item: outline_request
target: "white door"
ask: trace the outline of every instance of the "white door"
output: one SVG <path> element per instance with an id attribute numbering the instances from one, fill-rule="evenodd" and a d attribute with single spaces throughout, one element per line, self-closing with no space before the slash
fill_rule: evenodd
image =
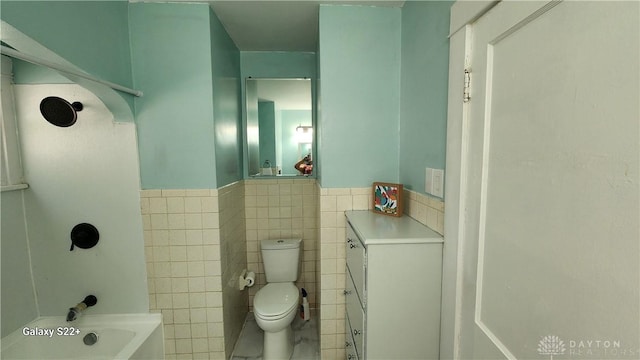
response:
<path id="1" fill-rule="evenodd" d="M 639 2 L 506 2 L 499 3 L 472 25 L 471 82 L 466 152 L 462 156 L 462 225 L 459 243 L 463 250 L 458 319 L 457 356 L 462 359 L 499 358 L 542 359 L 556 357 L 566 359 L 640 359 L 640 307 L 639 156 L 640 109 Z"/>

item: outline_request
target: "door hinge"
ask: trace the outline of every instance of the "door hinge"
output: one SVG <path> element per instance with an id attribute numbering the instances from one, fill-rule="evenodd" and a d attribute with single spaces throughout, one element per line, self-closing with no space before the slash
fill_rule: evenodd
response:
<path id="1" fill-rule="evenodd" d="M 464 73 L 464 82 L 463 99 L 463 103 L 468 103 L 470 100 L 470 70 L 465 68 Z"/>

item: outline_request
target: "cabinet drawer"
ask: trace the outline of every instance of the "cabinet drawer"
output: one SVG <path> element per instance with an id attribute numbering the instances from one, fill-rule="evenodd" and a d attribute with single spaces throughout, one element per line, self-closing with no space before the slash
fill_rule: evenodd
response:
<path id="1" fill-rule="evenodd" d="M 350 224 L 347 222 L 346 250 L 347 266 L 350 271 L 357 293 L 364 308 L 366 308 L 366 277 L 365 273 L 366 259 L 366 254 L 364 246 L 353 230 Z"/>
<path id="2" fill-rule="evenodd" d="M 355 287 L 350 277 L 349 271 L 347 271 L 346 292 L 345 290 L 346 298 L 347 319 L 351 327 L 350 333 L 352 337 L 358 357 L 363 359 L 365 358 L 363 353 L 364 349 L 364 312 L 358 297 L 354 291 Z"/>
<path id="3" fill-rule="evenodd" d="M 347 310 L 348 312 L 349 304 L 353 303 L 354 307 L 362 308 L 363 307 L 359 296 L 354 285 L 354 282 L 352 278 L 351 273 L 349 269 L 347 269 L 346 274 L 345 289 L 344 293 L 345 297 L 345 304 L 347 304 Z"/>
<path id="4" fill-rule="evenodd" d="M 356 352 L 359 358 L 365 359 L 364 348 L 364 339 L 365 335 L 364 326 L 364 314 L 362 309 L 359 305 L 358 301 L 355 301 L 350 304 L 347 304 L 348 309 L 347 312 L 348 318 L 351 325 L 351 334 L 355 347 Z"/>
<path id="5" fill-rule="evenodd" d="M 357 351 L 356 353 L 355 344 L 353 338 L 352 329 L 349 323 L 349 321 L 347 317 L 345 320 L 345 339 L 346 359 L 349 360 L 358 360 Z"/>

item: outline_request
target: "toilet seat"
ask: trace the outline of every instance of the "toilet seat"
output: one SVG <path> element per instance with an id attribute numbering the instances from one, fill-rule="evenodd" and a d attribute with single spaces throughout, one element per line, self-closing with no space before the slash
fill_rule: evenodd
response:
<path id="1" fill-rule="evenodd" d="M 276 320 L 284 317 L 297 308 L 299 299 L 298 288 L 291 282 L 286 283 L 269 283 L 259 290 L 255 295 L 253 303 L 255 315 L 265 320 Z"/>

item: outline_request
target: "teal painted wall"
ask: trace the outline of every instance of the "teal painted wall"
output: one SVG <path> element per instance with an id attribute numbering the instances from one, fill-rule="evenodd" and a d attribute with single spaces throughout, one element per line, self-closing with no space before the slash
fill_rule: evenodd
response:
<path id="1" fill-rule="evenodd" d="M 260 78 L 298 78 L 305 77 L 314 79 L 316 76 L 316 54 L 308 52 L 279 52 L 257 51 L 241 51 L 241 69 L 243 78 L 249 77 Z"/>
<path id="2" fill-rule="evenodd" d="M 398 174 L 389 176 L 388 180 L 396 179 L 411 189 L 424 192 L 424 167 L 444 168 L 446 128 L 446 86 L 448 51 L 447 32 L 451 2 L 406 2 L 402 10 L 351 6 L 322 6 L 320 50 L 328 52 L 320 64 L 314 53 L 266 52 L 238 52 L 212 11 L 203 5 L 179 4 L 129 4 L 125 1 L 1 1 L 2 19 L 92 74 L 124 85 L 142 89 L 147 95 L 135 103 L 144 107 L 137 111 L 141 146 L 142 187 L 180 187 L 221 186 L 238 178 L 242 164 L 240 144 L 245 136 L 237 124 L 236 105 L 245 113 L 244 104 L 235 105 L 234 96 L 239 90 L 234 78 L 255 77 L 315 77 L 324 63 L 328 89 L 352 78 L 351 86 L 336 92 L 329 90 L 324 94 L 358 101 L 371 96 L 373 91 L 392 93 L 386 100 L 395 102 L 394 85 L 385 74 L 396 65 L 387 66 L 384 58 L 373 54 L 381 49 L 398 48 L 396 40 L 398 23 L 396 12 L 401 11 L 401 59 L 398 154 L 399 164 Z M 324 186 L 341 186 L 348 183 L 363 183 L 367 171 L 357 171 L 358 175 L 337 179 L 349 167 L 333 160 L 341 149 L 330 145 L 346 137 L 342 131 L 362 126 L 364 114 L 378 111 L 356 111 L 367 108 L 367 101 L 350 104 L 329 105 L 324 128 L 317 132 L 326 136 L 326 151 L 316 155 L 316 161 L 328 166 L 327 178 L 321 181 Z M 137 7 L 198 8 L 202 27 L 180 28 L 174 44 L 136 24 Z M 188 103 L 206 104 L 204 110 L 173 110 L 163 119 L 150 124 L 156 113 L 166 114 L 162 108 L 178 108 L 156 98 L 153 93 L 166 97 L 170 92 Z M 194 55 L 210 52 L 208 56 L 192 56 L 191 61 L 200 63 L 200 70 L 209 67 L 214 79 L 195 75 L 179 62 L 176 47 L 190 47 Z M 149 45 L 138 46 L 132 42 L 147 35 L 163 45 L 154 58 L 132 64 L 129 48 L 139 57 Z M 41 69 L 16 62 L 17 82 L 28 83 L 41 76 L 29 77 Z M 361 113 L 342 123 L 330 118 L 334 111 L 350 110 Z M 181 79 L 177 82 L 165 81 L 167 91 L 157 91 L 163 79 L 174 78 L 166 72 L 167 68 L 176 69 L 172 73 Z M 188 15 L 178 21 L 179 11 L 165 21 L 178 24 L 193 23 L 194 19 Z M 201 132 L 180 127 L 188 116 Z M 387 129 L 398 117 L 387 110 Z M 131 45 L 129 39 L 128 7 L 132 16 Z M 209 134 L 193 142 L 189 133 Z M 396 18 L 393 23 L 378 23 L 381 17 Z M 132 86 L 132 67 L 136 73 L 136 86 Z M 101 44 L 90 49 L 76 44 Z M 185 153 L 196 154 L 185 162 Z M 205 46 L 192 46 L 194 39 Z M 191 39 L 189 44 L 182 44 L 185 38 Z M 189 86 L 190 81 L 198 84 L 195 88 Z M 193 89 L 209 88 L 202 93 Z M 61 77 L 51 82 L 65 82 Z M 123 95 L 129 102 L 133 101 L 129 95 Z M 236 73 L 240 61 L 241 74 Z M 156 66 L 159 62 L 169 66 Z M 354 39 L 363 40 L 359 45 Z"/>
<path id="3" fill-rule="evenodd" d="M 42 66 L 35 65 L 18 59 L 12 59 L 14 71 L 14 82 L 17 84 L 66 84 L 73 82 L 57 72 Z M 131 98 L 131 104 L 133 104 L 133 100 Z"/>
<path id="4" fill-rule="evenodd" d="M 135 99 L 129 95 L 121 95 L 132 107 L 139 107 L 135 112 L 139 135 L 140 163 L 143 188 L 183 188 L 220 187 L 242 178 L 242 145 L 240 90 L 240 53 L 216 16 L 207 4 L 161 4 L 129 3 L 124 1 L 1 1 L 2 19 L 71 62 L 97 77 L 126 86 L 142 90 L 146 95 Z M 18 61 L 16 65 L 16 79 L 18 83 L 64 83 L 68 81 L 53 72 Z"/>
<path id="5" fill-rule="evenodd" d="M 322 116 L 319 120 L 319 134 L 322 144 L 318 156 L 322 187 L 365 187 L 376 181 L 398 182 L 398 143 L 400 90 L 400 61 L 401 13 L 399 8 L 321 5 L 319 24 L 319 59 L 322 76 L 321 96 L 322 100 Z"/>
<path id="6" fill-rule="evenodd" d="M 275 103 L 271 101 L 259 101 L 258 104 L 259 132 L 259 163 L 261 167 L 268 159 L 272 167 L 278 165 L 276 157 L 276 128 Z"/>
<path id="7" fill-rule="evenodd" d="M 402 52 L 401 75 L 400 128 L 400 159 L 399 180 L 406 188 L 423 193 L 425 192 L 425 167 L 444 169 L 445 165 L 448 78 L 449 43 L 448 37 L 451 1 L 407 1 L 402 9 Z"/>
<path id="8" fill-rule="evenodd" d="M 210 17 L 210 29 L 213 84 L 213 96 L 214 126 L 215 136 L 214 140 L 215 148 L 216 173 L 217 187 L 221 187 L 242 179 L 242 167 L 243 145 L 240 76 L 240 53 L 236 46 L 213 11 L 209 7 Z"/>
<path id="9" fill-rule="evenodd" d="M 128 2 L 124 0 L 108 1 L 12 1 L 2 0 L 0 4 L 0 18 L 25 34 L 94 76 L 128 87 L 132 86 L 131 64 L 128 19 Z M 31 83 L 49 79 L 56 83 L 66 82 L 58 76 L 52 74 L 48 77 L 43 77 L 39 74 L 32 76 L 27 73 L 31 71 L 43 72 L 28 64 L 26 68 L 17 61 L 16 73 L 21 75 L 16 77 L 17 83 Z M 125 94 L 120 95 L 133 107 L 133 96 Z"/>
<path id="10" fill-rule="evenodd" d="M 130 25 L 134 86 L 145 90 L 145 96 L 136 99 L 136 118 L 142 189 L 196 188 L 216 188 L 217 183 L 215 163 L 213 95 L 210 24 L 210 14 L 208 4 L 131 3 L 130 8 Z"/>
<path id="11" fill-rule="evenodd" d="M 316 109 L 313 115 L 314 117 L 314 132 L 315 130 L 314 141 L 315 141 L 313 145 L 315 158 L 313 159 L 314 165 L 313 173 L 320 185 L 322 182 L 322 170 L 319 165 L 321 156 L 317 150 L 321 148 L 323 144 L 322 139 L 318 134 L 321 132 L 321 124 L 318 120 L 322 118 L 322 108 L 323 104 L 322 99 L 322 75 L 320 67 L 320 61 L 316 61 L 316 68 L 318 80 L 313 90 L 316 91 L 315 103 Z M 318 41 L 317 58 L 320 59 L 321 55 L 319 42 Z"/>

